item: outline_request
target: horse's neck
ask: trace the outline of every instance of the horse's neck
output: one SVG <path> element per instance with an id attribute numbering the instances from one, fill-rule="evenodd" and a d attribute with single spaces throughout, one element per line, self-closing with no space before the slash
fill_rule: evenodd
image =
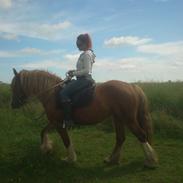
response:
<path id="1" fill-rule="evenodd" d="M 52 87 L 56 84 L 56 80 L 55 82 L 49 78 L 48 77 L 44 77 L 30 78 L 28 77 L 24 79 L 24 85 L 23 87 L 25 92 L 28 97 L 39 97 L 47 94 L 48 89 Z"/>

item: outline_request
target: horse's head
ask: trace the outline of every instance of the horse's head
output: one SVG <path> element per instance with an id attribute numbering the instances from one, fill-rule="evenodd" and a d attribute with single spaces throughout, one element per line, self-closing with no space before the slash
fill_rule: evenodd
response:
<path id="1" fill-rule="evenodd" d="M 23 90 L 21 83 L 20 73 L 19 73 L 14 69 L 13 68 L 14 76 L 11 83 L 12 95 L 12 100 L 11 104 L 12 108 L 18 108 L 25 104 L 27 98 L 25 92 Z"/>

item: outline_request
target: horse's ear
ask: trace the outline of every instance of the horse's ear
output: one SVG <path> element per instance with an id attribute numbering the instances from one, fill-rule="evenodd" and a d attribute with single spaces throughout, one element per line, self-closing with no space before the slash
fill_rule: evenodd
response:
<path id="1" fill-rule="evenodd" d="M 17 76 L 18 74 L 18 73 L 14 67 L 13 69 L 14 75 Z"/>

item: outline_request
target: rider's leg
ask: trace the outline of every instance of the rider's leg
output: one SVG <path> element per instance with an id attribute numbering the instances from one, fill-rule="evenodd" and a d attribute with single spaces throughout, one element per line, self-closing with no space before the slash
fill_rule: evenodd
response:
<path id="1" fill-rule="evenodd" d="M 73 83 L 75 83 L 75 80 L 73 80 L 69 83 L 60 91 L 59 96 L 61 103 L 61 105 L 63 110 L 64 116 L 63 124 L 63 128 L 70 127 L 73 125 L 72 114 L 72 108 L 70 96 L 71 92 L 73 89 Z"/>
<path id="2" fill-rule="evenodd" d="M 73 122 L 72 117 L 72 113 L 71 96 L 85 88 L 89 86 L 91 82 L 92 81 L 85 79 L 76 79 L 78 80 L 73 80 L 64 87 L 60 92 L 60 99 L 62 104 L 64 115 L 64 117 L 63 128 L 72 126 Z"/>

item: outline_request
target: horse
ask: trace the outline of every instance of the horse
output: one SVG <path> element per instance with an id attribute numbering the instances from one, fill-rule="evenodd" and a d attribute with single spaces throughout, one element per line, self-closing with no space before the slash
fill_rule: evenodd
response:
<path id="1" fill-rule="evenodd" d="M 96 124 L 101 122 L 105 119 L 111 117 L 113 122 L 116 136 L 116 141 L 112 152 L 104 161 L 105 163 L 112 164 L 119 164 L 120 156 L 122 150 L 122 146 L 125 140 L 125 128 L 127 127 L 135 136 L 139 141 L 141 143 L 145 158 L 144 165 L 148 167 L 156 167 L 158 164 L 158 160 L 157 155 L 152 146 L 152 137 L 153 133 L 152 124 L 148 108 L 148 101 L 143 91 L 139 86 L 117 80 L 112 80 L 97 84 L 94 90 L 94 96 L 91 102 L 86 106 L 74 109 L 73 116 L 75 123 L 81 125 Z M 77 158 L 73 144 L 68 134 L 68 129 L 62 127 L 63 121 L 63 111 L 57 106 L 55 96 L 58 89 L 58 84 L 63 82 L 62 79 L 54 74 L 41 70 L 22 70 L 18 72 L 13 68 L 14 76 L 11 83 L 12 95 L 12 100 L 11 104 L 12 108 L 19 108 L 25 104 L 30 97 L 37 97 L 43 106 L 48 119 L 48 123 L 41 132 L 41 151 L 47 152 L 52 150 L 52 142 L 48 137 L 48 133 L 55 128 L 60 136 L 67 151 L 66 161 L 71 162 L 75 162 Z"/>

